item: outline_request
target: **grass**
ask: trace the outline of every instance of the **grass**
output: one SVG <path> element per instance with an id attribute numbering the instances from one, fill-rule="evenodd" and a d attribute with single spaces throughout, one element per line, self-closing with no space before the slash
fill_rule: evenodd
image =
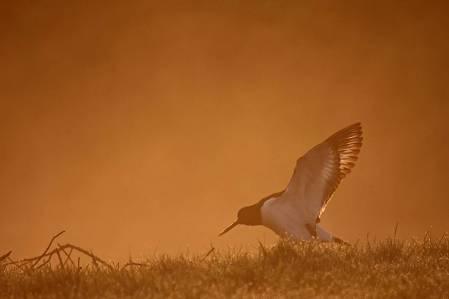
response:
<path id="1" fill-rule="evenodd" d="M 174 256 L 160 255 L 144 261 L 142 265 L 129 265 L 125 268 L 113 263 L 111 268 L 100 264 L 90 264 L 83 267 L 68 263 L 63 268 L 61 263 L 47 264 L 38 269 L 26 269 L 4 264 L 0 268 L 0 298 L 242 298 L 445 298 L 449 298 L 449 238 L 445 236 L 435 241 L 428 236 L 420 241 L 387 239 L 376 242 L 349 246 L 327 243 L 310 242 L 296 243 L 281 241 L 272 247 L 261 245 L 258 249 L 251 252 L 239 250 L 215 251 L 206 257 L 202 255 L 182 255 Z"/>

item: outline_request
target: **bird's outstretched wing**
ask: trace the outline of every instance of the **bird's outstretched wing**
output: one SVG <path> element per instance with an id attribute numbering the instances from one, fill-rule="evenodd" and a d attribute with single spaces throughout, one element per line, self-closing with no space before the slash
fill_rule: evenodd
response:
<path id="1" fill-rule="evenodd" d="M 319 222 L 320 216 L 324 211 L 328 202 L 341 181 L 351 170 L 354 166 L 362 145 L 362 129 L 360 123 L 356 123 L 337 132 L 324 141 L 308 151 L 305 155 L 298 159 L 294 173 L 282 197 L 282 200 L 292 200 L 296 202 L 301 209 L 307 223 L 312 223 Z"/>

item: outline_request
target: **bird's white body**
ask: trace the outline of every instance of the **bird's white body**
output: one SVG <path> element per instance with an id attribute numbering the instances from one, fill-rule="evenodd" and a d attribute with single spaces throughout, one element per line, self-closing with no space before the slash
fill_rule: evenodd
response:
<path id="1" fill-rule="evenodd" d="M 325 140 L 311 149 L 297 160 L 294 172 L 285 190 L 271 195 L 262 199 L 257 204 L 239 209 L 238 220 L 226 229 L 222 234 L 238 224 L 257 225 L 261 224 L 271 229 L 280 236 L 300 240 L 319 239 L 317 240 L 343 242 L 342 240 L 334 236 L 319 225 L 320 219 L 335 191 L 341 182 L 355 165 L 362 145 L 362 130 L 360 122 L 345 128 L 335 133 Z"/>
<path id="2" fill-rule="evenodd" d="M 290 238 L 296 240 L 309 240 L 314 239 L 307 228 L 307 223 L 303 214 L 302 208 L 293 201 L 283 201 L 274 197 L 264 202 L 261 208 L 262 224 L 273 231 L 281 237 L 286 238 Z M 316 224 L 316 239 L 324 241 L 333 241 L 333 236 L 318 224 Z"/>
<path id="3" fill-rule="evenodd" d="M 263 202 L 261 208 L 262 224 L 283 237 L 287 237 L 299 240 L 309 240 L 314 238 L 325 241 L 335 240 L 334 236 L 319 225 L 320 218 L 333 194 L 341 181 L 353 168 L 362 144 L 362 134 L 361 125 L 357 123 L 341 130 L 331 136 L 323 142 L 314 147 L 297 160 L 295 171 L 285 191 Z"/>

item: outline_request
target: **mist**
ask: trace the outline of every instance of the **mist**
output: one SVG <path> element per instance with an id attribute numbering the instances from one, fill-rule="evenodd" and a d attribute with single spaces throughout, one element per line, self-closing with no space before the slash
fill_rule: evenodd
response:
<path id="1" fill-rule="evenodd" d="M 13 249 L 16 255 L 31 255 L 44 248 L 50 237 L 65 228 L 65 238 L 108 257 L 122 257 L 148 254 L 154 252 L 207 251 L 211 246 L 253 246 L 257 241 L 272 242 L 277 238 L 271 231 L 260 227 L 239 227 L 221 238 L 216 235 L 235 219 L 237 210 L 286 187 L 297 158 L 336 131 L 356 121 L 362 121 L 365 143 L 354 171 L 341 184 L 322 218 L 322 226 L 350 242 L 391 235 L 397 223 L 399 237 L 421 236 L 428 230 L 438 234 L 449 230 L 447 184 L 449 173 L 449 40 L 446 35 L 449 26 L 443 3 L 356 1 L 340 3 L 330 1 L 258 1 L 196 2 L 160 4 L 140 0 L 132 3 L 94 1 L 70 3 L 49 0 L 30 3 L 18 1 L 1 6 L 0 75 L 0 252 Z"/>

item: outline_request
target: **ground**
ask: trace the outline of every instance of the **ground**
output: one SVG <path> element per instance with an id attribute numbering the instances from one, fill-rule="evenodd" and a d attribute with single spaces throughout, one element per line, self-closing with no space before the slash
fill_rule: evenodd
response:
<path id="1" fill-rule="evenodd" d="M 249 251 L 233 249 L 221 251 L 215 250 L 208 254 L 167 256 L 162 254 L 134 265 L 121 265 L 112 263 L 105 265 L 98 262 L 78 267 L 77 261 L 61 260 L 43 265 L 39 268 L 28 265 L 21 268 L 3 261 L 0 265 L 0 298 L 449 298 L 449 236 L 436 239 L 427 236 L 422 240 L 405 240 L 387 239 L 380 241 L 349 245 L 312 242 L 294 243 L 287 241 L 282 241 L 272 246 L 261 244 L 257 250 Z"/>

